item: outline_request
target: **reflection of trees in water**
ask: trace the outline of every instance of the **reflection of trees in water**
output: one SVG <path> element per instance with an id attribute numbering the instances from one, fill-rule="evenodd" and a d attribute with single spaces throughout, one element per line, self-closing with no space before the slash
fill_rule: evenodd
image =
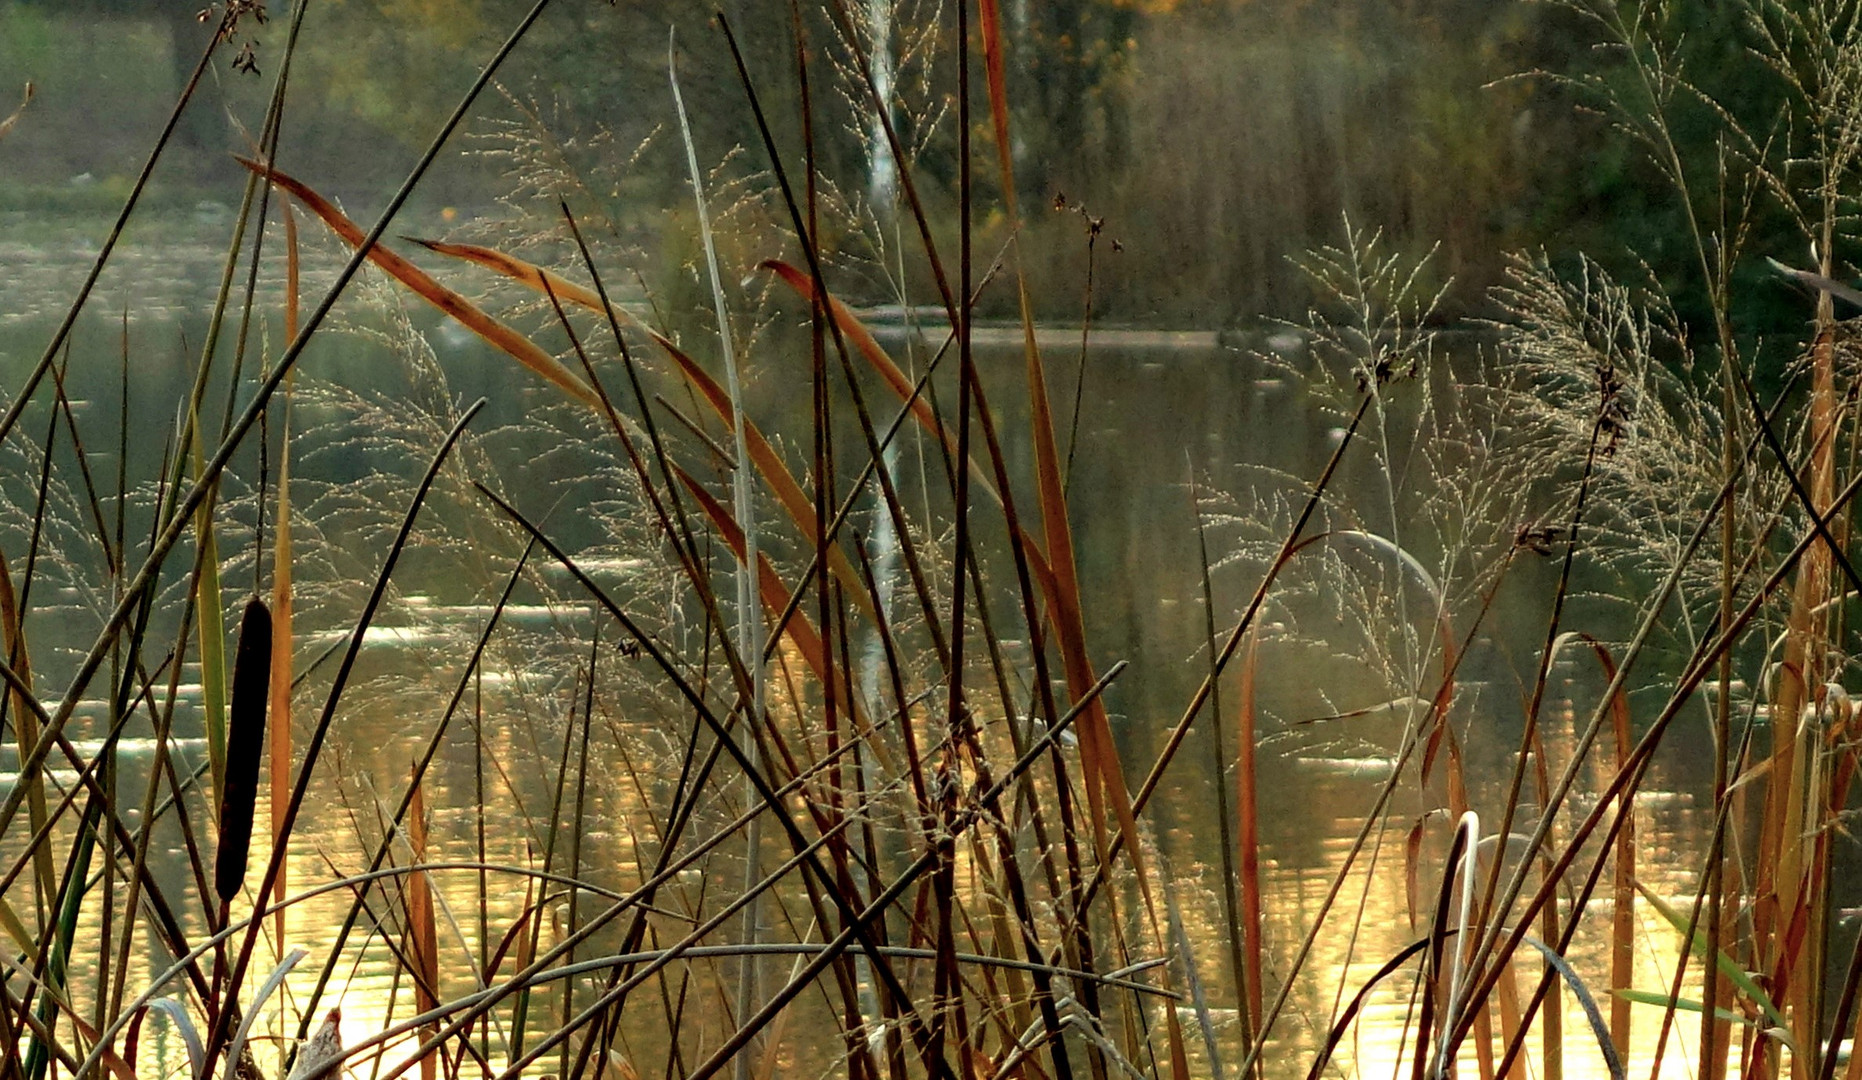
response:
<path id="1" fill-rule="evenodd" d="M 1207 325 L 1270 306 L 1290 315 L 1298 302 L 1282 257 L 1331 232 L 1340 205 L 1415 235 L 1485 235 L 1477 219 L 1485 202 L 1469 195 L 1471 165 L 1494 153 L 1462 152 L 1456 189 L 1428 204 L 1407 149 L 1387 154 L 1372 133 L 1450 123 L 1488 152 L 1504 125 L 1454 116 L 1403 119 L 1428 105 L 1400 84 L 1400 72 L 1471 85 L 1508 69 L 1472 71 L 1460 38 L 1424 37 L 1422 21 L 1346 5 L 1322 26 L 1286 5 L 1215 5 L 1109 0 L 1013 1 L 1002 5 L 1023 205 L 1036 208 L 1060 191 L 1104 214 L 1129 251 L 1108 265 L 1099 305 L 1109 316 L 1160 315 Z M 516 6 L 503 0 L 401 3 L 337 0 L 310 9 L 287 117 L 297 170 L 343 193 L 385 181 L 448 109 L 455 86 L 447 64 L 496 37 Z M 663 57 L 666 27 L 677 24 L 699 148 L 712 159 L 758 140 L 709 10 L 657 0 L 547 17 L 503 78 L 592 169 L 602 155 L 623 158 L 669 118 Z M 152 86 L 129 104 L 149 115 L 133 124 L 86 124 L 81 101 L 48 93 L 30 120 L 74 162 L 34 181 L 56 184 L 86 170 L 102 178 L 131 169 L 192 69 L 210 30 L 195 20 L 199 4 L 84 0 L 79 10 L 37 1 L 15 7 L 66 43 L 23 58 L 21 67 L 140 69 Z M 892 44 L 899 55 L 896 121 L 932 198 L 947 201 L 955 180 L 951 3 L 889 0 Z M 244 148 L 228 104 L 253 131 L 284 37 L 290 5 L 274 2 L 268 24 L 254 28 L 260 77 L 233 72 L 229 48 L 182 122 L 176 156 L 195 175 L 218 179 L 221 153 Z M 867 190 L 871 119 L 827 4 L 806 5 L 805 26 L 816 49 L 815 133 L 822 171 L 848 193 Z M 793 46 L 786 4 L 725 4 L 783 146 L 799 147 L 799 94 L 785 73 Z M 1078 223 L 1034 215 L 1025 248 L 1074 308 Z M 679 162 L 662 147 L 633 164 L 624 199 L 636 216 L 675 197 Z M 455 190 L 428 189 L 443 201 L 482 201 L 495 185 L 466 158 Z M 1190 263 L 1205 264 L 1187 298 L 1163 302 Z M 871 4 L 846 4 L 861 34 L 872 37 Z M 63 80 L 101 100 L 114 82 Z M 157 56 L 123 43 L 131 26 L 138 42 L 161 41 Z M 87 44 L 79 24 L 117 29 Z M 1 169 L 39 168 L 8 160 Z"/>
<path id="2" fill-rule="evenodd" d="M 1593 64 L 1567 12 L 1504 0 L 1388 4 L 1361 0 L 1321 5 L 1292 0 L 1010 0 L 1002 5 L 1021 204 L 1045 206 L 1058 192 L 1102 215 L 1124 251 L 1100 258 L 1093 306 L 1106 318 L 1207 326 L 1304 311 L 1311 292 L 1286 259 L 1335 234 L 1340 210 L 1414 251 L 1440 241 L 1439 275 L 1457 281 L 1461 307 L 1504 274 L 1500 251 L 1533 247 L 1611 249 L 1625 239 L 1664 275 L 1677 222 L 1636 157 L 1550 83 L 1507 76 Z M 677 26 L 700 156 L 739 180 L 762 168 L 758 154 L 725 161 L 731 149 L 760 142 L 709 8 L 647 0 L 549 14 L 502 78 L 510 99 L 489 102 L 471 131 L 530 108 L 582 173 L 621 172 L 601 189 L 606 211 L 650 225 L 681 197 L 679 160 L 669 143 L 633 153 L 669 120 L 664 50 L 667 26 Z M 387 186 L 450 106 L 457 57 L 491 45 L 521 5 L 507 0 L 329 0 L 309 13 L 287 115 L 296 170 L 342 197 Z M 193 4 L 82 0 L 75 6 L 28 0 L 2 8 L 12 34 L 0 34 L 0 70 L 20 69 L 45 91 L 0 161 L 0 177 L 56 187 L 85 172 L 100 180 L 132 173 L 208 36 Z M 863 0 L 842 5 L 870 51 L 878 7 L 898 58 L 894 118 L 928 199 L 947 206 L 955 187 L 951 0 Z M 240 179 L 222 171 L 224 151 L 246 148 L 228 107 L 253 131 L 281 49 L 290 5 L 274 0 L 267 24 L 252 28 L 260 77 L 233 72 L 229 47 L 183 119 L 168 174 L 208 184 L 199 197 L 230 201 Z M 822 174 L 859 212 L 879 137 L 849 53 L 839 46 L 835 3 L 802 5 L 814 55 L 815 135 Z M 800 154 L 800 96 L 787 71 L 794 45 L 787 4 L 725 4 L 781 145 Z M 1030 212 L 1021 247 L 1045 319 L 1078 313 L 1085 245 L 1072 218 Z M 461 152 L 422 193 L 441 204 L 482 205 L 498 187 L 495 160 Z M 1761 109 L 1777 90 L 1741 65 L 1701 63 L 1699 77 L 1719 98 Z M 1688 47 L 1705 60 L 1740 45 L 1740 27 L 1716 17 L 1688 30 Z M 896 291 L 875 269 L 866 301 L 895 301 Z M 1580 156 L 1549 152 L 1576 137 L 1601 150 Z M 1013 314 L 1002 291 L 984 297 L 985 314 Z M 986 129 L 980 79 L 972 117 Z"/>

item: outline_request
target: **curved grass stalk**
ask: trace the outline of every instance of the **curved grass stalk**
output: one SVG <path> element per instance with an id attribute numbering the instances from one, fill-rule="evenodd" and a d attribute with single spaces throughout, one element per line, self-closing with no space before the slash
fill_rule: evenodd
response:
<path id="1" fill-rule="evenodd" d="M 1459 872 L 1461 891 L 1455 936 L 1455 955 L 1451 966 L 1448 1001 L 1452 1003 L 1459 998 L 1461 988 L 1467 977 L 1467 947 L 1470 923 L 1474 915 L 1475 889 L 1479 863 L 1479 818 L 1472 810 L 1463 813 L 1457 827 L 1456 845 L 1462 856 Z M 1438 1078 L 1448 1075 L 1451 1060 L 1445 1040 L 1440 1046 L 1432 1067 L 1431 1076 Z M 1443 1029 L 1453 1030 L 1455 1017 L 1451 1011 L 1445 1011 L 1442 1020 Z M 1425 1020 L 1418 1038 L 1427 1040 L 1429 1026 Z M 1448 890 L 1444 887 L 1444 902 Z M 1456 873 L 1451 866 L 1450 875 Z"/>
<path id="2" fill-rule="evenodd" d="M 690 126 L 678 81 L 673 32 L 669 30 L 667 59 L 669 80 L 684 146 L 716 319 L 729 399 L 736 463 L 731 475 L 735 517 L 742 534 L 737 573 L 738 651 L 745 658 L 761 656 L 764 629 L 758 603 L 759 544 L 750 470 L 744 466 L 750 459 L 745 433 L 742 388 L 707 205 Z M 736 1002 L 737 1015 L 747 1014 L 759 993 L 760 964 L 748 957 L 741 972 Z M 745 884 L 747 888 L 761 876 L 761 831 L 759 818 L 746 833 Z M 767 669 L 758 662 L 751 667 L 752 697 L 750 702 L 752 725 L 764 722 Z M 744 908 L 740 940 L 753 946 L 760 938 L 760 906 L 753 901 Z M 738 1061 L 737 1080 L 747 1080 L 748 1058 Z M 749 746 L 751 768 L 758 766 L 754 739 Z"/>

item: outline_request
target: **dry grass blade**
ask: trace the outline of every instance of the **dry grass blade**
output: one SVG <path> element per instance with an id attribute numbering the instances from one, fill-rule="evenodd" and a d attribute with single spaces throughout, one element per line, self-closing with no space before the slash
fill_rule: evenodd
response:
<path id="1" fill-rule="evenodd" d="M 1244 973 L 1246 982 L 1241 1006 L 1246 1012 L 1248 1032 L 1259 1032 L 1262 1013 L 1262 944 L 1263 930 L 1259 856 L 1258 775 L 1256 761 L 1256 686 L 1258 637 L 1250 632 L 1241 671 L 1236 777 L 1239 830 L 1241 915 L 1244 938 Z"/>
<path id="2" fill-rule="evenodd" d="M 407 954 L 414 985 L 416 1013 L 428 1013 L 438 1007 L 438 953 L 434 903 L 427 874 L 424 869 L 412 869 L 408 875 L 405 896 L 408 935 Z M 427 861 L 428 831 L 423 785 L 417 771 L 413 780 L 407 821 L 412 861 L 417 866 Z M 438 1064 L 432 1052 L 420 1059 L 421 1080 L 435 1080 Z M 439 1030 L 436 1021 L 421 1031 L 424 1038 Z"/>
<path id="3" fill-rule="evenodd" d="M 1426 813 L 1414 820 L 1405 837 L 1403 870 L 1405 903 L 1410 929 L 1414 933 L 1418 928 L 1420 913 L 1420 884 L 1419 879 L 1422 842 L 1432 814 Z"/>
<path id="4" fill-rule="evenodd" d="M 604 305 L 596 291 L 576 284 L 544 268 L 489 247 L 404 237 L 436 253 L 470 262 L 500 274 L 541 293 L 552 293 L 560 299 L 599 313 L 613 313 L 623 324 L 653 334 L 620 305 Z"/>
<path id="5" fill-rule="evenodd" d="M 1004 45 L 998 0 L 978 0 L 981 35 L 992 124 L 996 139 L 999 167 L 1003 182 L 1004 197 L 1011 217 L 1017 217 L 1012 151 L 1006 90 Z"/>
<path id="6" fill-rule="evenodd" d="M 40 738 L 40 727 L 36 713 L 24 699 L 32 681 L 31 667 L 17 597 L 5 555 L 0 551 L 0 634 L 8 663 L 18 682 L 9 681 L 12 719 L 21 761 L 26 761 Z M 57 878 L 49 845 L 39 844 L 33 852 L 35 873 L 40 891 L 40 910 L 51 903 L 56 893 Z M 29 819 L 34 835 L 44 831 L 49 815 L 42 772 L 28 782 L 23 771 L 19 782 L 27 783 L 27 802 Z"/>
<path id="7" fill-rule="evenodd" d="M 1097 681 L 1086 645 L 1083 613 L 1066 501 L 1044 379 L 1036 350 L 1029 348 L 1029 374 L 1038 489 L 1047 540 L 1047 562 L 1052 573 L 1051 616 L 1069 686 L 1077 696 Z M 1086 786 L 1095 829 L 1105 851 L 1104 823 L 1110 816 L 1124 836 L 1147 908 L 1154 907 L 1129 793 L 1104 705 L 1095 699 L 1079 721 L 1081 759 L 1091 781 Z"/>
<path id="8" fill-rule="evenodd" d="M 1051 573 L 1051 619 L 1069 686 L 1076 700 L 1097 681 L 1088 650 L 1067 500 L 1044 369 L 1035 335 L 1033 311 L 1016 239 L 1016 280 L 1026 365 L 1037 493 L 1046 542 L 1042 547 Z M 1104 827 L 1107 803 L 1123 837 L 1154 936 L 1163 947 L 1164 939 L 1123 770 L 1104 705 L 1095 699 L 1080 722 L 1080 755 L 1089 780 L 1086 785 L 1099 852 L 1109 852 Z M 988 88 L 1003 191 L 1011 229 L 1020 227 L 1016 202 L 999 11 L 993 0 L 979 0 Z M 1187 1064 L 1180 1026 L 1172 1010 L 1167 1026 L 1172 1070 L 1175 1080 L 1188 1080 Z M 968 171 L 963 186 L 964 294 L 967 303 L 969 264 Z M 969 316 L 965 310 L 962 360 L 969 375 L 971 362 L 967 336 Z M 966 131 L 964 169 L 969 169 Z M 960 113 L 967 116 L 967 100 L 960 103 Z M 960 65 L 960 85 L 968 71 Z"/>
<path id="9" fill-rule="evenodd" d="M 1046 542 L 1042 546 L 1049 575 L 1050 614 L 1068 683 L 1077 698 L 1097 681 L 1088 652 L 1068 508 L 1043 365 L 1035 339 L 1033 315 L 1024 277 L 1018 262 L 1017 281 L 1024 340 L 1037 490 Z M 1079 722 L 1081 759 L 1090 779 L 1086 786 L 1099 851 L 1109 851 L 1104 829 L 1107 806 L 1122 833 L 1154 931 L 1159 931 L 1154 899 L 1140 844 L 1131 800 L 1103 704 L 1094 699 Z M 1011 222 L 1016 220 L 1007 112 L 1002 83 L 992 76 L 990 83 L 993 116 Z M 993 40 L 996 54 L 991 66 L 1000 66 L 1001 34 L 984 27 L 986 43 Z M 992 3 L 984 9 L 985 21 L 996 12 Z"/>
<path id="10" fill-rule="evenodd" d="M 196 610 L 202 693 L 202 707 L 214 795 L 219 798 L 224 791 L 226 759 L 226 694 L 228 685 L 226 668 L 224 612 L 216 531 L 213 524 L 214 497 L 211 490 L 197 508 L 194 518 L 198 547 L 196 573 Z M 193 419 L 193 461 L 197 484 L 206 484 L 204 453 L 196 415 Z"/>
<path id="11" fill-rule="evenodd" d="M 286 283 L 284 335 L 286 341 L 295 339 L 299 325 L 301 296 L 300 281 L 300 250 L 296 217 L 289 198 L 281 198 L 279 203 L 285 228 L 286 244 Z"/>
<path id="12" fill-rule="evenodd" d="M 277 507 L 274 524 L 274 550 L 272 596 L 272 652 L 269 693 L 270 730 L 269 749 L 269 776 L 270 804 L 273 808 L 283 807 L 290 799 L 292 746 L 291 695 L 294 673 L 293 593 L 291 505 L 289 495 L 290 439 L 290 409 L 287 403 L 279 460 Z M 286 908 L 277 907 L 273 918 L 277 949 L 283 953 L 286 941 Z M 286 894 L 289 859 L 281 861 L 272 896 L 273 903 L 281 902 Z M 271 817 L 273 845 L 281 847 L 286 844 L 281 813 L 274 808 Z"/>
<path id="13" fill-rule="evenodd" d="M 366 256 L 384 271 L 491 344 L 586 405 L 600 410 L 599 398 L 589 386 L 555 358 L 515 330 L 488 315 L 457 292 L 447 288 L 401 256 L 379 243 L 369 248 Z M 299 180 L 241 157 L 244 166 L 263 174 L 323 220 L 347 244 L 359 248 L 367 238 L 361 229 L 337 208 Z"/>
<path id="14" fill-rule="evenodd" d="M 35 95 L 35 86 L 31 81 L 27 81 L 24 86 L 21 104 L 0 123 L 0 138 L 4 138 L 16 125 Z"/>
<path id="15" fill-rule="evenodd" d="M 1613 886 L 1613 913 L 1610 951 L 1611 961 L 1610 987 L 1614 990 L 1629 989 L 1633 980 L 1635 923 L 1634 906 L 1636 891 L 1636 846 L 1633 814 L 1628 814 L 1616 840 Z M 1608 702 L 1614 734 L 1615 767 L 1619 772 L 1627 763 L 1634 741 L 1627 693 L 1620 687 Z M 1626 1060 L 1630 1052 L 1632 1001 L 1617 995 L 1611 1006 L 1610 1035 L 1619 1055 Z M 1559 643 L 1574 642 L 1587 646 L 1596 658 L 1607 684 L 1616 682 L 1617 666 L 1607 646 L 1587 633 L 1562 634 Z"/>
<path id="16" fill-rule="evenodd" d="M 743 423 L 744 447 L 750 458 L 811 547 L 820 547 L 820 533 L 817 529 L 812 501 L 754 422 L 745 416 Z M 727 427 L 732 427 L 734 413 L 728 393 L 687 354 L 667 341 L 656 339 L 685 379 Z M 869 619 L 874 618 L 874 611 L 856 573 L 838 544 L 826 548 L 830 566 L 849 595 Z"/>
<path id="17" fill-rule="evenodd" d="M 260 762 L 264 752 L 267 702 L 271 692 L 270 673 L 273 646 L 270 614 L 262 600 L 255 596 L 248 601 L 243 612 L 234 662 L 226 764 L 219 811 L 219 840 L 215 863 L 215 891 L 223 904 L 230 904 L 243 885 L 255 815 Z"/>
<path id="18" fill-rule="evenodd" d="M 826 300 L 826 306 L 844 338 L 854 344 L 855 349 L 880 376 L 890 390 L 903 402 L 909 402 L 912 413 L 925 430 L 940 440 L 954 456 L 957 444 L 956 434 L 942 426 L 928 400 L 916 392 L 913 383 L 877 341 L 861 320 L 843 303 L 830 295 Z M 769 259 L 760 264 L 759 268 L 770 272 L 804 299 L 813 302 L 820 300 L 812 276 L 781 260 Z M 974 469 L 975 481 L 989 486 L 980 469 Z M 999 502 L 1001 498 L 989 487 L 991 498 Z"/>

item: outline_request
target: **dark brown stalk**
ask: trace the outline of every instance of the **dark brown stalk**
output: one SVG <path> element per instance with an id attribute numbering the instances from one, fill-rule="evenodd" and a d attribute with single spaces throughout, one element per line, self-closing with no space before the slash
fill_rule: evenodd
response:
<path id="1" fill-rule="evenodd" d="M 957 463 L 953 512 L 955 517 L 953 549 L 962 560 L 970 547 L 969 470 L 961 466 L 969 457 L 973 387 L 975 381 L 970 318 L 972 219 L 972 167 L 970 138 L 968 1 L 960 0 L 956 5 L 959 243 L 959 296 L 964 300 L 957 313 L 959 375 Z M 949 900 L 954 838 L 949 826 L 955 807 L 947 800 L 939 808 L 946 820 L 942 835 L 950 839 L 929 849 L 933 886 L 938 902 L 937 942 L 940 955 L 933 995 L 934 1008 L 940 1015 L 961 1014 L 961 997 L 951 998 L 955 962 L 943 959 L 953 950 Z M 946 725 L 953 734 L 969 723 L 964 678 L 966 574 L 953 574 L 949 637 L 951 656 L 946 695 Z M 943 1022 L 934 1023 L 928 1056 L 934 1062 L 943 1063 L 945 1032 Z M 967 1040 L 959 1046 L 959 1075 L 974 1076 Z M 948 791 L 949 773 L 940 770 Z M 703 1067 L 693 1080 L 703 1080 Z"/>
<path id="2" fill-rule="evenodd" d="M 1443 871 L 1423 965 L 1422 980 L 1429 986 L 1437 984 L 1443 976 L 1443 950 L 1450 934 L 1448 919 L 1453 897 L 1453 886 L 1463 870 L 1463 855 L 1467 849 L 1469 828 L 1463 822 L 1453 829 L 1451 845 L 1443 865 Z M 1418 1020 L 1413 1069 L 1414 1080 L 1422 1080 L 1427 1071 L 1430 1055 L 1430 1039 L 1437 1025 L 1434 1015 L 1438 993 L 1425 991 L 1420 994 L 1420 1015 Z"/>
<path id="3" fill-rule="evenodd" d="M 246 228 L 252 204 L 256 197 L 258 207 L 256 219 L 262 224 L 255 232 L 245 285 L 220 438 L 225 438 L 236 411 L 237 393 L 248 343 L 252 316 L 258 293 L 258 276 L 264 245 L 264 224 L 269 218 L 271 186 L 258 184 L 258 177 L 249 175 L 238 216 L 238 232 Z M 293 6 L 292 15 L 260 134 L 260 153 L 268 164 L 276 161 L 289 78 L 309 0 L 299 0 Z M 261 464 L 254 541 L 254 591 L 258 591 L 261 585 L 259 574 L 263 564 L 265 505 L 265 472 L 263 465 L 268 446 L 266 439 L 261 438 L 259 448 Z M 216 323 L 219 307 L 224 300 L 216 300 Z"/>
<path id="4" fill-rule="evenodd" d="M 106 561 L 106 565 L 113 577 L 121 573 L 121 553 L 111 541 L 111 533 L 105 522 L 100 499 L 93 478 L 84 444 L 64 385 L 65 363 L 52 368 L 57 408 L 65 418 L 65 425 L 72 438 L 73 452 L 79 466 L 81 482 L 92 517 L 99 544 Z"/>
<path id="5" fill-rule="evenodd" d="M 1074 390 L 1063 478 L 1064 489 L 1070 488 L 1083 402 L 1085 377 L 1088 363 L 1090 332 L 1092 327 L 1096 241 L 1104 224 L 1103 220 L 1089 217 L 1082 207 L 1081 212 L 1088 224 L 1086 274 L 1082 307 L 1082 322 L 1079 360 Z"/>
<path id="6" fill-rule="evenodd" d="M 578 351 L 584 370 L 602 402 L 603 410 L 623 445 L 659 520 L 687 568 L 688 577 L 704 577 L 691 569 L 696 563 L 697 547 L 682 505 L 674 488 L 668 455 L 640 379 L 632 353 L 621 330 L 616 307 L 611 300 L 578 224 L 563 201 L 559 206 L 595 291 L 601 313 L 606 320 L 629 382 L 641 423 L 646 433 L 667 492 L 665 504 L 661 502 L 660 487 L 652 482 L 631 439 L 624 430 L 610 398 L 587 358 Z M 664 505 L 671 505 L 671 514 L 667 513 Z"/>
<path id="7" fill-rule="evenodd" d="M 805 589 L 812 584 L 817 594 L 818 626 L 825 645 L 820 681 L 827 752 L 834 757 L 840 743 L 843 710 L 859 729 L 867 724 L 856 712 L 857 696 L 836 674 L 837 670 L 850 676 L 850 668 L 835 666 L 835 633 L 837 624 L 834 581 L 829 568 L 847 565 L 845 557 L 827 536 L 828 512 L 837 485 L 831 439 L 833 415 L 824 343 L 825 306 L 817 301 L 810 308 L 810 374 L 813 414 L 813 445 L 812 532 L 816 542 L 815 576 L 798 584 Z M 818 234 L 817 168 L 814 117 L 808 63 L 808 42 L 798 1 L 791 0 L 789 7 L 802 134 L 807 216 L 805 238 Z M 857 989 L 844 995 L 844 1007 L 839 1016 L 852 1080 L 876 1080 L 878 1069 L 862 1032 L 865 1024 Z M 835 833 L 846 812 L 841 799 L 845 786 L 838 766 L 828 772 L 826 821 Z M 828 845 L 850 894 L 860 895 L 851 874 L 847 841 L 843 836 Z M 858 976 L 851 962 L 838 966 L 842 983 L 854 988 Z M 864 610 L 869 608 L 855 581 L 846 584 Z M 854 832 L 869 835 L 863 815 L 852 823 Z M 883 919 L 874 928 L 875 939 L 885 942 L 885 927 Z M 867 613 L 870 619 L 878 619 L 876 596 Z M 844 634 L 839 641 L 843 652 L 847 645 Z"/>

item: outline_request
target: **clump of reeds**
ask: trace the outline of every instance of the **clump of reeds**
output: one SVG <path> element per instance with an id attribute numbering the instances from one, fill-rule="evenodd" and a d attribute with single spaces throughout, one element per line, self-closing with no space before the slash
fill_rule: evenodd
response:
<path id="1" fill-rule="evenodd" d="M 544 239 L 504 246 L 392 236 L 394 215 L 549 0 L 517 25 L 371 228 L 273 164 L 302 3 L 294 8 L 207 339 L 149 489 L 98 483 L 65 392 L 65 346 L 91 282 L 1 419 L 12 503 L 0 566 L 4 705 L 20 766 L 0 808 L 8 848 L 0 911 L 11 962 L 0 989 L 6 1075 L 146 1071 L 157 1023 L 176 1030 L 193 1075 L 360 1073 L 742 1076 L 832 1065 L 854 1078 L 1258 1075 L 1328 1069 L 1377 993 L 1403 1002 L 1402 1054 L 1416 1076 L 1514 1076 L 1530 1043 L 1548 1077 L 1595 1053 L 1619 1076 L 1632 1053 L 1662 1059 L 1685 1009 L 1697 1013 L 1701 1074 L 1831 1076 L 1858 1018 L 1862 949 L 1844 959 L 1832 923 L 1854 753 L 1846 691 L 1847 503 L 1855 491 L 1854 351 L 1826 287 L 1855 177 L 1854 8 L 1752 6 L 1751 35 L 1792 96 L 1792 139 L 1756 140 L 1723 107 L 1729 150 L 1712 167 L 1733 211 L 1709 212 L 1670 133 L 1687 78 L 1657 13 L 1577 6 L 1619 50 L 1627 80 L 1592 83 L 1688 205 L 1712 333 L 1698 339 L 1664 291 L 1521 256 L 1476 360 L 1453 360 L 1436 337 L 1433 271 L 1358 228 L 1308 264 L 1324 303 L 1300 329 L 1299 371 L 1338 431 L 1314 472 L 1211 496 L 1193 475 L 1186 530 L 1218 511 L 1199 551 L 1203 614 L 1193 690 L 1146 761 L 1127 760 L 1105 697 L 1126 669 L 1091 638 L 1063 427 L 1022 261 L 1006 35 L 994 0 L 927 14 L 904 48 L 839 0 L 793 12 L 783 92 L 754 79 L 724 18 L 688 47 L 734 81 L 756 136 L 751 177 L 707 175 L 682 105 L 668 109 L 693 195 L 694 302 L 668 316 L 589 245 L 568 158 L 519 179 Z M 1309 913 L 1269 910 L 1260 807 L 1271 739 L 1337 751 L 1355 739 L 1390 751 L 1369 809 Z M 1764 401 L 1730 293 L 1759 199 L 1783 204 L 1818 250 L 1811 330 Z M 1687 715 L 1710 731 L 1713 824 L 1693 897 L 1648 888 L 1636 799 Z M 1494 604 L 1532 559 L 1550 568 L 1498 783 L 1473 776 L 1471 726 L 1495 714 L 1462 667 L 1489 634 Z M 1192 769 L 1184 748 L 1208 744 L 1219 817 L 1222 887 L 1194 896 L 1167 870 L 1153 801 Z M 401 364 L 412 394 L 293 382 L 293 369 L 358 277 L 387 315 L 359 333 Z M 424 304 L 528 372 L 525 400 L 462 407 L 401 304 Z M 97 550 L 93 635 L 48 692 L 35 593 Z M 847 266 L 881 267 L 902 297 L 933 297 L 929 351 L 889 352 L 848 303 Z M 420 631 L 416 574 L 472 591 L 472 614 L 420 648 L 421 677 L 371 670 L 370 630 Z M 1025 341 L 1015 390 L 980 376 L 972 315 L 985 289 L 1009 293 Z M 1399 862 L 1412 943 L 1383 958 L 1360 941 L 1379 862 Z M 822 132 L 848 122 L 893 183 L 854 201 L 823 167 Z M 339 988 L 363 957 L 384 957 L 393 985 L 367 1030 L 337 1028 Z M 1633 986 L 1634 912 L 1651 912 L 1684 943 L 1663 987 Z M 1304 699 L 1272 682 L 1267 656 L 1324 648 L 1346 673 Z M 344 721 L 390 709 L 401 719 L 391 772 L 341 767 L 369 753 Z M 1580 967 L 1573 945 L 1600 888 L 1611 895 L 1608 965 Z M 807 425 L 766 431 L 758 376 L 807 399 Z M 177 744 L 183 668 L 198 665 L 202 752 Z M 342 267 L 320 301 L 301 304 L 300 262 L 333 252 Z M 1314 951 L 1330 940 L 1376 975 L 1322 984 Z M 223 622 L 227 581 L 254 578 L 229 671 Z M 284 310 L 268 312 L 256 269 L 283 234 Z M 174 824 L 184 856 L 180 886 L 153 862 L 157 822 Z M 306 842 L 307 822 L 343 822 L 354 848 L 334 853 Z M 952 191 L 933 191 L 918 158 L 934 148 L 957 162 Z M 318 454 L 362 460 L 364 476 L 316 480 Z M 150 733 L 147 775 L 128 772 L 118 739 Z M 1209 941 L 1190 937 L 1191 898 L 1218 909 Z M 81 708 L 105 735 L 88 754 L 71 739 Z M 805 346 L 777 354 L 777 322 L 806 327 Z M 235 5 L 201 58 L 237 42 Z M 1005 221 L 1000 248 L 977 249 L 988 213 Z M 311 903 L 336 913 L 329 928 L 286 916 Z M 843 244 L 832 238 L 849 215 L 878 226 Z M 326 648 L 301 631 L 342 620 Z M 1582 665 L 1593 690 L 1561 690 Z"/>

